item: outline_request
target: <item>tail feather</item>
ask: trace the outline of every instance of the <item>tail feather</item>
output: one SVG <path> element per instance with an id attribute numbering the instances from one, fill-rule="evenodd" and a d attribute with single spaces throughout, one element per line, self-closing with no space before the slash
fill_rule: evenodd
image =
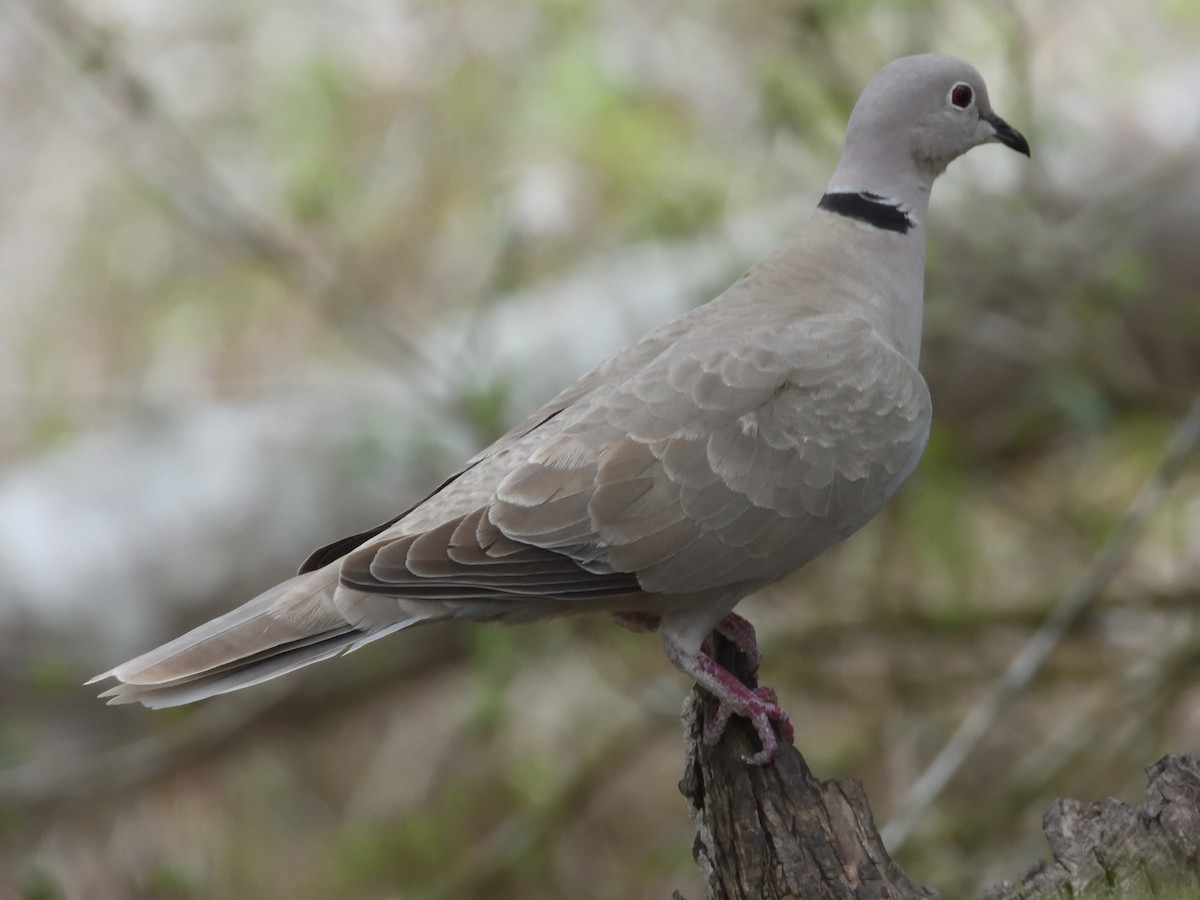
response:
<path id="1" fill-rule="evenodd" d="M 300 575 L 274 587 L 245 604 L 165 644 L 92 679 L 89 684 L 111 677 L 121 683 L 100 694 L 114 704 L 137 702 L 152 708 L 177 706 L 269 680 L 315 662 L 323 661 L 420 620 L 413 617 L 379 627 L 349 622 L 333 601 L 338 579 L 334 571 L 320 570 Z"/>
<path id="2" fill-rule="evenodd" d="M 122 683 L 100 694 L 111 705 L 139 702 L 153 710 L 183 705 L 264 682 L 317 662 L 329 659 L 342 653 L 359 637 L 357 632 L 349 630 L 343 633 L 325 636 L 306 644 L 282 650 L 244 665 L 232 664 L 220 670 L 201 673 L 196 676 L 162 684 L 149 685 Z"/>

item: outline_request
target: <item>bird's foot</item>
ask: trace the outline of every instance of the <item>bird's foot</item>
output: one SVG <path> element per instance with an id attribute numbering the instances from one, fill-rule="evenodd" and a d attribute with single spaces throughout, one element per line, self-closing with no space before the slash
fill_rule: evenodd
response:
<path id="1" fill-rule="evenodd" d="M 673 664 L 691 677 L 720 702 L 717 711 L 705 728 L 703 738 L 706 744 L 713 745 L 719 741 L 730 718 L 735 715 L 748 718 L 759 736 L 762 746 L 760 752 L 752 756 L 743 758 L 748 765 L 762 766 L 769 764 L 775 757 L 779 742 L 773 723 L 779 723 L 782 739 L 790 744 L 794 739 L 794 731 L 787 713 L 780 707 L 774 690 L 768 687 L 749 688 L 735 676 L 705 653 L 690 653 L 663 636 L 667 655 Z M 748 628 L 749 624 L 739 619 Z M 754 632 L 750 629 L 751 641 Z"/>
<path id="2" fill-rule="evenodd" d="M 790 745 L 794 740 L 794 729 L 786 712 L 778 705 L 775 691 L 768 687 L 761 687 L 748 692 L 752 699 L 736 703 L 721 701 L 713 718 L 705 727 L 703 738 L 706 744 L 713 746 L 718 743 L 730 718 L 735 714 L 744 716 L 750 719 L 760 737 L 763 749 L 757 754 L 743 759 L 749 764 L 759 766 L 767 765 L 773 760 L 778 748 L 778 741 L 772 723 L 777 722 L 782 733 L 782 739 Z"/>

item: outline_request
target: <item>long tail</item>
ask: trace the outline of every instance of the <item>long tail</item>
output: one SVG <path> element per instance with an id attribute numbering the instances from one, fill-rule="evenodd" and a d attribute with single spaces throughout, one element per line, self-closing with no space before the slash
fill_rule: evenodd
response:
<path id="1" fill-rule="evenodd" d="M 88 685 L 112 677 L 121 683 L 101 694 L 111 704 L 139 702 L 150 708 L 163 708 L 181 705 L 256 684 L 337 655 L 421 620 L 406 619 L 381 629 L 367 630 L 347 621 L 333 601 L 337 575 L 329 569 L 321 569 L 283 582 L 236 609 L 206 623 L 165 644 L 90 680 Z"/>

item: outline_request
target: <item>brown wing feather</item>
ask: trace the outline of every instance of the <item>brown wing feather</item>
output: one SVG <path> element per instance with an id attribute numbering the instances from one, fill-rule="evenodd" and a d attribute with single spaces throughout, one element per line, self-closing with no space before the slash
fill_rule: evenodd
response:
<path id="1" fill-rule="evenodd" d="M 918 459 L 928 429 L 929 397 L 917 370 L 861 320 L 813 316 L 796 323 L 765 323 L 746 332 L 733 350 L 727 334 L 691 333 L 668 354 L 648 355 L 623 378 L 610 376 L 587 391 L 575 390 L 558 414 L 514 435 L 505 447 L 514 461 L 488 501 L 420 533 L 387 535 L 348 554 L 341 567 L 342 583 L 365 591 L 399 595 L 407 601 L 536 598 L 592 599 L 639 592 L 681 593 L 774 580 L 860 527 L 887 500 Z"/>
<path id="2" fill-rule="evenodd" d="M 341 584 L 366 592 L 401 595 L 408 600 L 468 601 L 520 597 L 590 598 L 631 594 L 640 590 L 636 577 L 630 573 L 598 573 L 589 571 L 569 556 L 524 543 L 513 550 L 511 541 L 488 542 L 489 528 L 468 527 L 483 520 L 481 510 L 426 532 L 395 538 L 379 544 L 367 545 L 348 554 L 340 568 Z"/>
<path id="3" fill-rule="evenodd" d="M 547 425 L 556 417 L 612 379 L 637 370 L 668 348 L 691 327 L 694 320 L 700 317 L 704 308 L 700 307 L 690 314 L 674 320 L 647 334 L 621 352 L 606 360 L 516 425 L 447 478 L 429 494 L 400 514 L 385 522 L 359 533 L 342 538 L 316 549 L 302 564 L 297 574 L 303 574 L 320 568 L 346 555 L 397 525 L 416 509 L 432 501 L 453 485 L 465 474 L 480 464 L 500 454 L 515 443 Z"/>

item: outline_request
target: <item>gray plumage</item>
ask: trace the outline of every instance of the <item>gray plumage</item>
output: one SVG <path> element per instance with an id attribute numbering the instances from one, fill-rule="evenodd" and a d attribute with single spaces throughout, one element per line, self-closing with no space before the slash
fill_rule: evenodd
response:
<path id="1" fill-rule="evenodd" d="M 104 673 L 121 682 L 106 694 L 114 701 L 166 707 L 246 686 L 339 653 L 397 629 L 440 619 L 523 621 L 574 612 L 631 613 L 657 623 L 673 659 L 695 660 L 704 640 L 744 596 L 794 570 L 861 527 L 890 499 L 918 462 L 928 435 L 932 404 L 918 365 L 922 311 L 926 213 L 931 185 L 950 161 L 977 144 L 999 141 L 1028 154 L 1025 140 L 991 111 L 981 76 L 965 62 L 928 54 L 896 60 L 866 87 L 850 118 L 843 153 L 822 205 L 798 231 L 712 302 L 653 331 L 585 376 L 474 458 L 425 499 L 382 528 L 341 541 L 314 554 L 298 576 L 173 642 Z M 731 711 L 755 717 L 736 688 Z"/>

